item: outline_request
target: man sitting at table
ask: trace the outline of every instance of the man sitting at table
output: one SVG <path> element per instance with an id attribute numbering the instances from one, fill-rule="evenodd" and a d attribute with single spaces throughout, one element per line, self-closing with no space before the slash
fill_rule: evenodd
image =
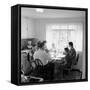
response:
<path id="1" fill-rule="evenodd" d="M 36 59 L 40 59 L 43 64 L 43 73 L 45 77 L 43 78 L 46 79 L 52 80 L 53 78 L 54 67 L 52 63 L 50 63 L 52 60 L 49 54 L 50 53 L 47 53 L 44 49 L 44 45 L 46 44 L 39 42 L 38 45 L 38 49 L 34 54 L 34 61 Z"/>
<path id="2" fill-rule="evenodd" d="M 70 58 L 72 61 L 73 64 L 76 58 L 76 51 L 73 46 L 73 42 L 69 42 L 69 52 Z"/>

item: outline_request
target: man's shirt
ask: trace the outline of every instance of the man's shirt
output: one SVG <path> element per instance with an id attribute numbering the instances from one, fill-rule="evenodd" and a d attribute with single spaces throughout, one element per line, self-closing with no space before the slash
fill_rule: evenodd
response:
<path id="1" fill-rule="evenodd" d="M 76 50 L 73 48 L 72 47 L 69 53 L 71 57 L 71 58 L 75 58 L 76 56 Z"/>

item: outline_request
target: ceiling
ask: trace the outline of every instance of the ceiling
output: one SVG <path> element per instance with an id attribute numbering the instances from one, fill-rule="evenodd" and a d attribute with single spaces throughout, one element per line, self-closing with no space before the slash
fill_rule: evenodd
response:
<path id="1" fill-rule="evenodd" d="M 83 11 L 67 10 L 62 10 L 58 9 L 60 10 L 54 9 L 44 9 L 44 12 L 43 13 L 37 12 L 36 13 L 36 8 L 25 8 L 25 7 L 21 9 L 21 16 L 24 16 L 25 17 L 38 19 L 39 18 L 69 18 L 73 17 L 71 18 L 76 17 L 76 18 L 79 17 L 84 17 L 85 16 L 85 12 Z"/>

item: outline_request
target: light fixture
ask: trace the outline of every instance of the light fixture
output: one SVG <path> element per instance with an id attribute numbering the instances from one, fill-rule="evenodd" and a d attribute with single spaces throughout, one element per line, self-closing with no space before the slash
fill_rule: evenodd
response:
<path id="1" fill-rule="evenodd" d="M 43 13 L 44 11 L 44 9 L 40 8 L 36 8 L 36 12 Z"/>

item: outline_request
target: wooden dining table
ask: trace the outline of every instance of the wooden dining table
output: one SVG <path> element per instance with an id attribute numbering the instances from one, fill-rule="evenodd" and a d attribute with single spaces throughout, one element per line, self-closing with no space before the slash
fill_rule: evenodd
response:
<path id="1" fill-rule="evenodd" d="M 66 63 L 64 57 L 66 56 L 64 55 L 58 57 L 52 58 L 54 60 L 52 61 L 54 64 L 54 80 L 62 80 L 63 78 L 63 70 Z"/>

